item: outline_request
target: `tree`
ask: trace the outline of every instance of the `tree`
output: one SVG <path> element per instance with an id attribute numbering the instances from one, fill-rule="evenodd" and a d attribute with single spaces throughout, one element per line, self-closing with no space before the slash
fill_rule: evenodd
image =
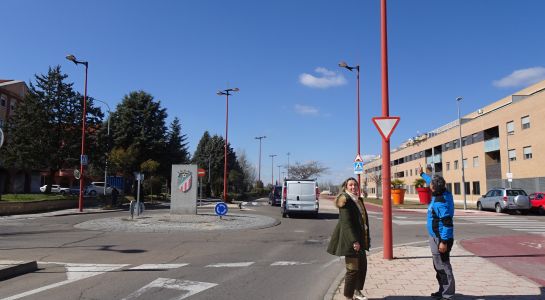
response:
<path id="1" fill-rule="evenodd" d="M 323 166 L 317 161 L 310 161 L 310 162 L 303 164 L 296 162 L 294 166 L 290 166 L 290 177 L 294 179 L 308 179 L 312 177 L 317 177 L 328 170 L 328 168 Z"/>
<path id="2" fill-rule="evenodd" d="M 10 117 L 7 127 L 9 142 L 4 153 L 6 165 L 17 168 L 30 169 L 47 169 L 51 175 L 47 178 L 48 184 L 59 169 L 77 167 L 80 161 L 81 141 L 81 130 L 83 106 L 83 96 L 72 89 L 73 83 L 65 82 L 68 76 L 62 73 L 60 66 L 50 67 L 46 75 L 35 75 L 35 84 L 30 83 L 29 91 L 24 100 Z M 100 128 L 103 115 L 99 108 L 93 106 L 93 97 L 87 97 L 86 134 L 86 149 L 85 153 L 89 155 L 91 164 L 98 160 L 96 148 L 96 131 Z"/>
<path id="3" fill-rule="evenodd" d="M 126 94 L 121 103 L 117 106 L 116 111 L 112 113 L 111 125 L 112 141 L 115 148 L 127 150 L 131 147 L 131 153 L 135 156 L 134 160 L 125 160 L 124 163 L 117 166 L 124 168 L 123 173 L 127 174 L 131 174 L 135 171 L 139 171 L 140 164 L 149 159 L 155 160 L 162 165 L 167 158 L 165 154 L 166 150 L 166 131 L 165 120 L 167 116 L 165 109 L 161 108 L 160 101 L 155 101 L 153 96 L 143 91 L 139 91 Z M 125 163 L 130 162 L 130 165 Z"/>
<path id="4" fill-rule="evenodd" d="M 254 166 L 248 161 L 247 156 L 247 155 L 244 150 L 240 149 L 238 151 L 237 150 L 238 156 L 237 160 L 239 165 L 242 172 L 242 181 L 241 179 L 242 184 L 243 192 L 247 192 L 247 191 L 251 190 L 253 182 L 255 182 L 256 178 L 256 172 Z"/>
<path id="5" fill-rule="evenodd" d="M 160 164 L 156 161 L 149 159 L 141 164 L 140 167 L 141 171 L 148 175 L 146 179 L 144 181 L 144 188 L 149 189 L 152 196 L 153 198 L 153 191 L 155 185 L 156 190 L 160 188 L 160 186 L 161 180 L 157 180 L 155 176 L 154 176 L 160 166 Z"/>

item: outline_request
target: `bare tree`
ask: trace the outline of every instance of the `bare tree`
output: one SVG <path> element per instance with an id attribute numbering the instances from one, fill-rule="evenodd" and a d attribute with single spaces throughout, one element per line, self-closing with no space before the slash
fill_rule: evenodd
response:
<path id="1" fill-rule="evenodd" d="M 256 178 L 256 172 L 254 166 L 248 161 L 246 152 L 242 149 L 238 149 L 237 152 L 237 159 L 242 171 L 243 175 L 243 181 L 244 191 L 249 191 L 251 188 L 253 182 L 255 182 Z"/>
<path id="2" fill-rule="evenodd" d="M 313 177 L 317 177 L 321 174 L 327 172 L 328 168 L 323 166 L 319 162 L 315 161 L 310 161 L 310 162 L 303 164 L 296 162 L 294 166 L 290 166 L 290 177 L 293 179 L 308 179 Z"/>
<path id="3" fill-rule="evenodd" d="M 371 173 L 369 176 L 370 181 L 374 183 L 377 190 L 377 192 L 375 193 L 377 200 L 378 198 L 378 188 L 381 186 L 382 176 L 381 174 Z"/>

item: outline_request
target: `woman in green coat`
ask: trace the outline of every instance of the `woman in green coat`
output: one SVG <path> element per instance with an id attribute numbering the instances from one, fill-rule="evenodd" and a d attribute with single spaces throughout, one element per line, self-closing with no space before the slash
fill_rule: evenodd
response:
<path id="1" fill-rule="evenodd" d="M 335 204 L 339 209 L 339 218 L 338 223 L 335 228 L 328 246 L 327 252 L 333 255 L 340 256 L 345 256 L 346 272 L 344 290 L 344 296 L 348 299 L 357 299 L 361 300 L 368 299 L 360 293 L 364 285 L 367 269 L 366 249 L 368 251 L 370 247 L 369 225 L 367 212 L 362 198 L 358 196 L 358 181 L 354 178 L 349 178 L 343 182 L 342 190 L 335 200 Z"/>

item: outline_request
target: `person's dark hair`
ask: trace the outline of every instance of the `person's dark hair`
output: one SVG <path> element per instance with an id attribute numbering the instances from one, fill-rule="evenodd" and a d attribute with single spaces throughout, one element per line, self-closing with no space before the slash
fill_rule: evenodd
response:
<path id="1" fill-rule="evenodd" d="M 432 177 L 431 184 L 434 188 L 433 195 L 437 196 L 438 195 L 442 195 L 446 190 L 446 182 L 442 176 L 436 175 Z"/>

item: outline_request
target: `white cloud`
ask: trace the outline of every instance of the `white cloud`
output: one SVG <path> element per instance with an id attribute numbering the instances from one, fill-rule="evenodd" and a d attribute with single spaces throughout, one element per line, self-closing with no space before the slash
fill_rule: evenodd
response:
<path id="1" fill-rule="evenodd" d="M 322 67 L 315 68 L 315 73 L 322 75 L 318 77 L 310 74 L 304 73 L 299 76 L 299 82 L 304 85 L 309 87 L 316 88 L 326 88 L 340 86 L 346 84 L 346 80 L 343 75 L 327 69 Z"/>
<path id="2" fill-rule="evenodd" d="M 316 116 L 319 114 L 319 110 L 318 109 L 314 107 L 297 104 L 295 106 L 295 110 L 298 114 L 305 115 L 312 115 Z"/>
<path id="3" fill-rule="evenodd" d="M 508 87 L 517 87 L 530 85 L 539 81 L 545 79 L 545 67 L 533 67 L 525 69 L 516 70 L 509 75 L 499 80 L 493 81 L 493 85 L 497 87 L 503 88 Z"/>

